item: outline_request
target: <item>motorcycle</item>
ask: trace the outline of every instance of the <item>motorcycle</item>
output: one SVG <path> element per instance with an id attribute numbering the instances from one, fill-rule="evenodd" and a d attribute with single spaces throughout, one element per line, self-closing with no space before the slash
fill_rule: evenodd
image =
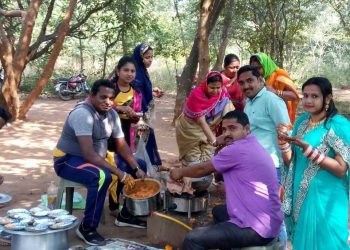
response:
<path id="1" fill-rule="evenodd" d="M 79 96 L 90 93 L 90 89 L 86 81 L 87 76 L 83 73 L 84 69 L 79 73 L 79 74 L 70 78 L 59 78 L 55 80 L 54 79 L 55 90 L 60 98 L 65 101 L 72 100 L 75 96 Z"/>

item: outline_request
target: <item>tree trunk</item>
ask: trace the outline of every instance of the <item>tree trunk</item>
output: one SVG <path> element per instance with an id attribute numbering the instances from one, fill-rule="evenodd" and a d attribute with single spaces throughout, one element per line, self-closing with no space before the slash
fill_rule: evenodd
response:
<path id="1" fill-rule="evenodd" d="M 209 14 L 211 10 L 212 6 L 213 0 L 202 0 L 201 3 L 201 7 L 199 25 L 198 31 L 199 45 L 199 66 L 198 81 L 200 82 L 204 80 L 210 66 L 209 44 Z"/>
<path id="2" fill-rule="evenodd" d="M 177 83 L 177 92 L 174 110 L 174 115 L 173 124 L 177 117 L 181 114 L 185 101 L 193 86 L 193 82 L 197 70 L 199 54 L 199 34 L 200 24 L 198 27 L 197 34 L 194 40 L 192 48 L 189 56 L 187 60 L 180 78 L 176 81 Z M 209 23 L 208 36 L 214 27 L 226 0 L 221 0 L 214 2 L 213 7 L 209 13 Z"/>
<path id="3" fill-rule="evenodd" d="M 19 114 L 19 119 L 24 119 L 27 113 L 37 98 L 40 94 L 47 83 L 52 74 L 54 67 L 56 61 L 62 48 L 63 43 L 66 35 L 69 30 L 69 24 L 71 20 L 73 13 L 77 3 L 77 0 L 71 0 L 65 16 L 59 28 L 59 32 L 53 49 L 48 61 L 45 66 L 42 74 L 39 79 L 37 84 L 25 100 L 21 106 Z"/>
<path id="4" fill-rule="evenodd" d="M 221 42 L 218 51 L 216 61 L 214 65 L 213 69 L 220 71 L 221 71 L 226 49 L 229 39 L 228 40 L 228 35 L 233 29 L 234 24 L 233 23 L 235 0 L 231 0 L 227 2 L 226 3 L 225 15 L 222 30 L 221 38 Z"/>
<path id="5" fill-rule="evenodd" d="M 32 0 L 29 7 L 23 22 L 23 26 L 21 35 L 15 51 L 13 65 L 14 65 L 15 79 L 16 83 L 18 88 L 21 81 L 21 77 L 27 63 L 26 58 L 29 51 L 29 47 L 31 42 L 32 34 L 39 9 L 42 3 L 42 0 Z"/>
<path id="6" fill-rule="evenodd" d="M 7 37 L 2 25 L 0 23 L 0 54 L 1 62 L 3 66 L 4 70 L 4 83 L 0 99 L 1 104 L 7 110 L 11 113 L 13 121 L 18 118 L 20 102 L 18 92 L 18 87 L 20 83 L 22 73 L 25 68 L 26 64 L 26 57 L 28 52 L 32 34 L 35 23 L 36 17 L 42 2 L 41 0 L 32 0 L 24 17 L 22 32 L 15 51 L 10 41 Z"/>
<path id="7" fill-rule="evenodd" d="M 174 5 L 176 13 L 176 17 L 178 18 L 180 31 L 182 44 L 183 45 L 183 49 L 185 53 L 185 57 L 187 60 L 187 52 L 186 54 L 187 48 L 187 44 L 185 39 L 185 35 L 184 32 L 181 18 L 179 13 L 178 6 L 178 1 L 180 0 L 174 0 Z"/>
<path id="8" fill-rule="evenodd" d="M 83 47 L 82 40 L 83 39 L 79 38 L 79 45 L 80 61 L 80 70 L 82 71 L 84 68 L 84 62 L 83 51 Z"/>

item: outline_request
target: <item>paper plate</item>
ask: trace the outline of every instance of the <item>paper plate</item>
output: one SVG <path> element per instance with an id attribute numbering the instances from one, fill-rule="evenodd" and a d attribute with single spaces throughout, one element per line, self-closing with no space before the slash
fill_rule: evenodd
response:
<path id="1" fill-rule="evenodd" d="M 47 218 L 37 218 L 39 219 L 35 219 L 34 222 L 34 226 L 41 224 L 44 224 L 48 226 L 52 225 L 56 223 L 53 219 Z"/>
<path id="2" fill-rule="evenodd" d="M 33 208 L 32 208 L 29 210 L 32 215 L 38 217 L 43 217 L 48 215 L 48 212 L 51 210 L 44 209 L 39 207 L 35 207 Z"/>
<path id="3" fill-rule="evenodd" d="M 0 193 L 0 207 L 3 207 L 9 203 L 12 199 L 12 197 L 10 195 L 2 193 Z"/>
<path id="4" fill-rule="evenodd" d="M 55 218 L 60 216 L 69 214 L 69 212 L 63 209 L 57 209 L 49 211 L 48 216 L 51 218 Z"/>
<path id="5" fill-rule="evenodd" d="M 9 224 L 15 222 L 15 220 L 7 217 L 0 217 L 0 225 L 4 225 Z"/>
<path id="6" fill-rule="evenodd" d="M 52 225 L 49 226 L 51 230 L 63 229 L 71 226 L 73 223 L 72 221 L 63 221 L 65 222 L 56 223 Z"/>
<path id="7" fill-rule="evenodd" d="M 48 229 L 48 225 L 46 224 L 38 224 L 34 226 L 27 226 L 25 229 L 26 231 L 31 232 L 43 232 L 47 230 Z"/>
<path id="8" fill-rule="evenodd" d="M 8 211 L 7 210 L 7 215 L 11 217 L 13 216 L 11 215 L 22 213 L 30 214 L 30 213 L 27 209 L 19 208 L 15 208 L 17 209 L 12 209 Z"/>
<path id="9" fill-rule="evenodd" d="M 11 216 L 8 216 L 14 219 L 22 221 L 23 220 L 33 220 L 33 218 L 30 214 L 24 213 L 20 213 L 16 214 L 12 214 Z"/>
<path id="10" fill-rule="evenodd" d="M 59 223 L 62 222 L 67 222 L 65 221 L 70 222 L 68 221 L 73 222 L 78 219 L 77 218 L 77 217 L 67 214 L 69 215 L 63 215 L 55 218 L 55 222 Z"/>
<path id="11" fill-rule="evenodd" d="M 7 224 L 4 226 L 6 229 L 15 231 L 24 230 L 26 227 L 28 225 L 20 222 L 17 223 L 13 223 Z"/>

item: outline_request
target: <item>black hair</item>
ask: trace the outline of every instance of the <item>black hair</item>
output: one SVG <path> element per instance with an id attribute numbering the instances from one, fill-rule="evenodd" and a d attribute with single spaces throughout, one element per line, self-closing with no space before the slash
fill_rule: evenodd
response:
<path id="1" fill-rule="evenodd" d="M 134 59 L 131 56 L 125 55 L 122 57 L 121 57 L 116 66 L 114 76 L 111 80 L 111 81 L 115 86 L 116 87 L 118 79 L 119 78 L 117 74 L 116 70 L 120 70 L 123 66 L 129 63 L 133 64 L 135 67 L 136 70 L 136 63 Z"/>
<path id="2" fill-rule="evenodd" d="M 5 124 L 11 121 L 12 117 L 12 115 L 4 109 L 5 108 L 0 107 L 0 116 L 5 122 Z"/>
<path id="3" fill-rule="evenodd" d="M 232 63 L 233 61 L 237 61 L 240 62 L 240 61 L 237 55 L 232 53 L 231 54 L 227 54 L 224 59 L 224 67 L 226 67 Z"/>
<path id="4" fill-rule="evenodd" d="M 218 82 L 216 81 L 222 82 L 222 78 L 221 74 L 216 74 L 218 75 L 214 75 L 207 78 L 207 85 L 211 83 Z"/>
<path id="5" fill-rule="evenodd" d="M 222 120 L 229 119 L 236 119 L 238 123 L 242 125 L 243 127 L 250 124 L 249 122 L 249 118 L 248 118 L 247 114 L 240 110 L 234 110 L 225 114 Z"/>
<path id="6" fill-rule="evenodd" d="M 252 62 L 256 62 L 260 64 L 261 65 L 260 59 L 257 55 L 253 55 L 250 57 L 249 64 L 252 64 Z"/>
<path id="7" fill-rule="evenodd" d="M 258 79 L 260 76 L 260 74 L 257 68 L 253 66 L 249 65 L 246 65 L 242 67 L 238 70 L 237 74 L 237 78 L 239 78 L 241 74 L 246 72 L 251 71 L 253 75 L 257 77 Z"/>
<path id="8" fill-rule="evenodd" d="M 146 53 L 149 51 L 153 51 L 153 48 L 147 44 L 142 44 L 140 49 L 141 57 Z"/>
<path id="9" fill-rule="evenodd" d="M 309 79 L 302 85 L 302 91 L 303 91 L 305 87 L 311 85 L 315 85 L 319 87 L 321 91 L 323 98 L 323 104 L 322 109 L 325 109 L 326 103 L 326 97 L 329 95 L 333 95 L 332 92 L 332 85 L 330 81 L 326 78 L 322 77 L 313 77 Z M 332 98 L 329 103 L 328 109 L 326 111 L 326 119 L 324 123 L 325 129 L 327 121 L 338 113 L 338 111 Z"/>
<path id="10" fill-rule="evenodd" d="M 104 87 L 113 89 L 114 93 L 114 96 L 116 93 L 114 84 L 110 81 L 106 79 L 100 79 L 98 80 L 97 80 L 93 83 L 90 94 L 94 96 L 96 96 L 99 91 L 100 87 L 102 86 Z"/>

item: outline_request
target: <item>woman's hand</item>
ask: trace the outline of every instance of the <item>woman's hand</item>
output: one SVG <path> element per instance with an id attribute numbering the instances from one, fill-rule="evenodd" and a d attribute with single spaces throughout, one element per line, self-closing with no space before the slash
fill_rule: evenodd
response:
<path id="1" fill-rule="evenodd" d="M 284 144 L 288 142 L 286 138 L 289 137 L 290 137 L 288 133 L 288 127 L 289 129 L 288 125 L 284 124 L 280 123 L 282 124 L 278 124 L 276 129 L 278 137 L 278 144 L 280 145 Z"/>
<path id="2" fill-rule="evenodd" d="M 164 95 L 164 91 L 160 90 L 158 87 L 154 87 L 152 90 L 152 92 L 153 96 L 154 96 L 158 98 L 160 98 Z"/>
<path id="3" fill-rule="evenodd" d="M 117 111 L 121 112 L 125 114 L 130 118 L 134 118 L 132 119 L 138 118 L 138 117 L 136 113 L 131 107 L 127 106 L 117 106 Z"/>
<path id="4" fill-rule="evenodd" d="M 275 89 L 270 86 L 267 85 L 265 86 L 267 90 L 271 92 L 276 94 L 277 93 Z"/>
<path id="5" fill-rule="evenodd" d="M 144 179 L 146 175 L 144 171 L 139 168 L 138 168 L 136 172 L 136 177 L 139 179 Z"/>

